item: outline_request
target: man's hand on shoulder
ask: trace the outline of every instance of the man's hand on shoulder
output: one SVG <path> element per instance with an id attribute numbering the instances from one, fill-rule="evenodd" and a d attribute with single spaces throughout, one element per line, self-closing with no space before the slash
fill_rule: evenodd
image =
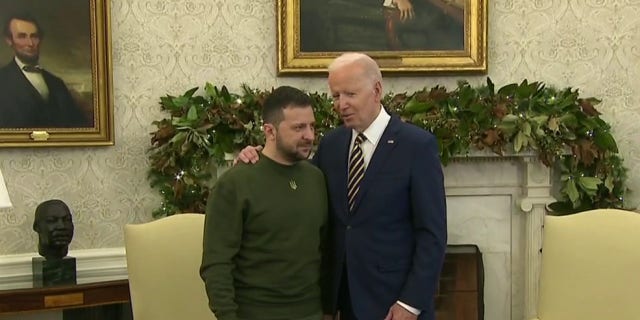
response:
<path id="1" fill-rule="evenodd" d="M 248 163 L 255 163 L 258 161 L 259 157 L 259 152 L 264 148 L 261 146 L 247 146 L 239 152 L 238 157 L 234 160 L 233 165 L 235 165 L 239 162 Z"/>

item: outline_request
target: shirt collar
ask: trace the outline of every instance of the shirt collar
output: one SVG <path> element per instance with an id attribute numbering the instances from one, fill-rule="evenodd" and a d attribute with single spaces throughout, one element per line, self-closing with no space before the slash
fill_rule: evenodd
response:
<path id="1" fill-rule="evenodd" d="M 27 64 L 24 64 L 21 60 L 16 57 L 14 57 L 14 59 L 20 70 L 22 70 L 22 68 Z"/>
<path id="2" fill-rule="evenodd" d="M 14 58 L 14 59 L 20 70 L 24 72 L 22 68 L 28 64 L 23 63 L 19 58 L 15 57 Z M 36 66 L 38 66 L 37 64 Z"/>
<path id="3" fill-rule="evenodd" d="M 376 118 L 367 129 L 365 129 L 363 133 L 367 139 L 367 141 L 371 142 L 374 146 L 378 143 L 391 117 L 381 105 L 380 108 L 380 112 Z M 352 141 L 354 140 L 358 133 L 357 131 L 352 129 Z"/>

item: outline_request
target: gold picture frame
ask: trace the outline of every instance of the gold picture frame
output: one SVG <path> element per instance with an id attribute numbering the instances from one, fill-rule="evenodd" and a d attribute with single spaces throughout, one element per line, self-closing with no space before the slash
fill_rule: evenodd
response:
<path id="1" fill-rule="evenodd" d="M 487 73 L 487 0 L 405 0 L 412 5 L 411 10 L 402 12 L 394 1 L 388 0 L 382 5 L 383 0 L 377 2 L 346 0 L 276 0 L 277 17 L 278 75 L 289 75 L 326 73 L 329 63 L 342 52 L 351 51 L 365 52 L 377 61 L 383 73 L 401 74 L 458 73 Z"/>
<path id="2" fill-rule="evenodd" d="M 10 35 L 3 34 L 3 45 L 0 51 L 0 147 L 108 146 L 114 144 L 112 79 L 110 24 L 110 0 L 53 0 L 49 1 L 33 0 L 0 1 L 0 9 L 3 26 L 8 23 Z"/>

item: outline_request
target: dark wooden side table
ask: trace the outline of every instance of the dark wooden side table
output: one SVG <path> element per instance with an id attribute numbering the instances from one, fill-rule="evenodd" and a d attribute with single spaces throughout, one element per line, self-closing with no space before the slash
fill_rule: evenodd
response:
<path id="1" fill-rule="evenodd" d="M 26 312 L 32 312 L 93 307 L 114 304 L 130 303 L 130 298 L 128 280 L 117 280 L 110 281 L 73 285 L 5 290 L 0 290 L 0 314 L 10 314 Z"/>

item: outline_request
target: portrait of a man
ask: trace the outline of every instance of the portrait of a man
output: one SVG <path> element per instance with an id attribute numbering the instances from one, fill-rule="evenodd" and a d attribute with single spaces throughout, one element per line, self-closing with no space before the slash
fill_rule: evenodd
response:
<path id="1" fill-rule="evenodd" d="M 382 0 L 378 1 L 362 0 L 300 0 L 301 50 L 305 52 L 368 51 L 397 51 L 464 50 L 464 19 L 465 1 L 457 0 Z"/>
<path id="2" fill-rule="evenodd" d="M 87 78 L 78 71 L 88 70 L 88 77 L 91 82 L 90 58 L 74 60 L 60 63 L 66 59 L 73 59 L 78 52 L 90 52 L 89 42 L 83 43 L 86 50 L 79 50 L 80 46 L 76 43 L 69 43 L 63 38 L 76 39 L 89 38 L 70 34 L 58 34 L 49 42 L 49 31 L 39 19 L 41 15 L 50 27 L 64 20 L 45 13 L 49 2 L 41 2 L 26 1 L 20 5 L 14 5 L 0 0 L 0 12 L 5 12 L 3 19 L 3 42 L 8 50 L 0 51 L 0 124 L 0 129 L 9 128 L 74 128 L 93 127 L 93 108 L 90 96 L 91 92 L 82 92 L 79 88 L 92 88 L 84 83 L 82 77 Z M 88 59 L 90 64 L 84 66 L 80 65 L 75 70 L 71 70 L 76 79 L 72 76 L 63 77 L 52 70 L 61 70 L 66 64 L 77 65 Z M 67 24 L 53 28 L 56 33 L 74 29 L 70 27 L 71 22 L 63 22 Z M 45 46 L 54 47 L 45 52 L 50 56 L 44 64 Z M 57 1 L 56 7 L 64 6 L 67 1 Z M 29 2 L 42 4 L 46 7 L 34 5 L 30 9 Z M 88 20 L 88 9 L 86 5 L 79 5 L 86 8 L 85 16 Z M 66 44 L 66 52 L 60 50 Z M 74 87 L 68 86 L 75 81 Z M 70 13 L 68 17 L 75 17 Z"/>

